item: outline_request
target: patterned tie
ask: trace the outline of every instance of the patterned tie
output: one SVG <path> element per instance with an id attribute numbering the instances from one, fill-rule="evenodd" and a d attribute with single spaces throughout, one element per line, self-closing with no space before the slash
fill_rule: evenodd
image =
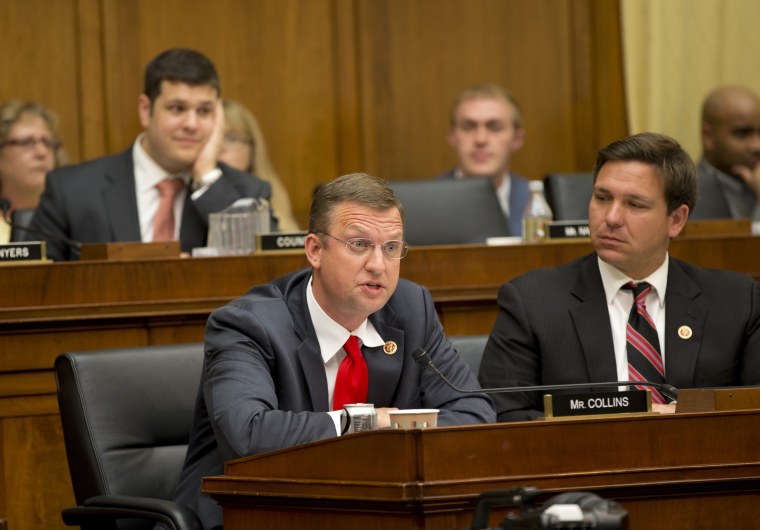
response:
<path id="1" fill-rule="evenodd" d="M 344 345 L 343 348 L 347 354 L 339 366 L 334 392 L 333 403 L 333 410 L 341 410 L 345 404 L 360 403 L 366 403 L 368 387 L 368 373 L 366 363 L 362 355 L 358 340 L 356 336 L 351 335 Z"/>
<path id="2" fill-rule="evenodd" d="M 154 223 L 153 241 L 173 241 L 175 236 L 174 201 L 177 194 L 184 186 L 184 182 L 177 178 L 168 178 L 159 182 L 156 186 L 160 195 L 159 205 L 154 218 Z"/>
<path id="3" fill-rule="evenodd" d="M 652 288 L 646 281 L 636 284 L 630 282 L 621 288 L 633 291 L 634 299 L 626 329 L 629 381 L 647 381 L 657 383 L 665 383 L 664 368 L 656 326 L 646 310 L 645 300 Z M 643 390 L 652 390 L 652 401 L 656 403 L 668 403 L 656 389 L 637 385 L 636 388 Z"/>

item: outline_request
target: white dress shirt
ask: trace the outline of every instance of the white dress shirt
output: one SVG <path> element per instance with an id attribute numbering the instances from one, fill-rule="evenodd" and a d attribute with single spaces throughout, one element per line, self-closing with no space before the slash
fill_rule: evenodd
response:
<path id="1" fill-rule="evenodd" d="M 385 342 L 369 320 L 365 319 L 358 328 L 350 332 L 327 315 L 317 302 L 313 294 L 312 277 L 309 281 L 307 288 L 307 304 L 310 316 L 316 332 L 319 345 L 324 364 L 328 390 L 328 401 L 332 409 L 335 384 L 339 366 L 346 354 L 342 347 L 351 335 L 355 335 L 359 340 L 360 344 L 369 347 L 381 347 Z M 329 412 L 335 423 L 337 435 L 340 435 L 340 411 Z"/>
<path id="2" fill-rule="evenodd" d="M 143 148 L 141 144 L 144 133 L 141 133 L 133 145 L 133 159 L 138 213 L 140 225 L 141 242 L 153 242 L 154 218 L 158 208 L 160 197 L 156 184 L 168 177 L 176 176 L 171 175 L 154 161 Z M 175 232 L 174 239 L 178 241 L 180 231 L 182 214 L 188 186 L 184 186 L 177 194 L 174 201 Z M 175 175 L 188 183 L 190 178 L 189 174 Z"/>
<path id="3" fill-rule="evenodd" d="M 614 347 L 618 381 L 629 381 L 628 369 L 626 328 L 633 302 L 633 292 L 629 290 L 621 290 L 622 286 L 630 282 L 638 283 L 644 280 L 653 287 L 645 301 L 647 311 L 653 320 L 657 330 L 663 361 L 665 360 L 665 343 L 664 339 L 665 319 L 665 302 L 668 268 L 668 257 L 667 252 L 662 265 L 650 275 L 640 280 L 634 280 L 611 265 L 598 258 L 598 263 L 607 302 Z"/>

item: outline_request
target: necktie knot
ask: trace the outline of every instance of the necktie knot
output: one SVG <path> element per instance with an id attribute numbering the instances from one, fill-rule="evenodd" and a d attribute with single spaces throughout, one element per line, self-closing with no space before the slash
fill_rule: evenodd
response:
<path id="1" fill-rule="evenodd" d="M 651 291 L 652 287 L 648 282 L 639 282 L 638 284 L 633 282 L 629 282 L 622 286 L 623 289 L 631 290 L 634 294 L 634 298 L 639 298 L 642 294 L 646 295 Z"/>
<path id="2" fill-rule="evenodd" d="M 639 306 L 646 307 L 645 301 L 647 296 L 651 291 L 652 287 L 649 283 L 645 282 L 641 282 L 637 284 L 633 282 L 629 282 L 622 287 L 622 289 L 630 290 L 633 292 L 634 300 L 635 305 Z"/>
<path id="3" fill-rule="evenodd" d="M 357 337 L 351 334 L 344 345 L 344 349 L 349 356 L 353 358 L 362 357 L 361 350 Z"/>
<path id="4" fill-rule="evenodd" d="M 184 185 L 183 181 L 177 178 L 169 177 L 161 181 L 156 184 L 156 188 L 158 189 L 159 193 L 162 198 L 169 197 L 173 199 Z"/>

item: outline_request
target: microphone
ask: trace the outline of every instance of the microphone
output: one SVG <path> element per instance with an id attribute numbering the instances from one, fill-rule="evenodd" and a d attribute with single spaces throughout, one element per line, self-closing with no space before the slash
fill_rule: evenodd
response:
<path id="1" fill-rule="evenodd" d="M 419 348 L 412 353 L 412 358 L 421 366 L 432 369 L 444 383 L 457 392 L 468 394 L 489 394 L 515 392 L 566 390 L 597 388 L 606 388 L 624 386 L 644 386 L 656 388 L 663 397 L 671 401 L 677 401 L 678 391 L 675 387 L 666 383 L 658 383 L 646 381 L 626 381 L 581 383 L 546 385 L 506 387 L 471 390 L 459 388 L 449 381 L 435 366 L 429 354 L 423 348 Z"/>
<path id="2" fill-rule="evenodd" d="M 25 231 L 42 237 L 49 240 L 62 242 L 75 250 L 77 254 L 81 251 L 82 244 L 79 242 L 68 238 L 62 235 L 49 232 L 27 225 L 21 225 L 13 222 L 9 213 L 11 206 L 11 201 L 6 198 L 0 198 L 0 208 L 3 218 L 12 229 Z"/>

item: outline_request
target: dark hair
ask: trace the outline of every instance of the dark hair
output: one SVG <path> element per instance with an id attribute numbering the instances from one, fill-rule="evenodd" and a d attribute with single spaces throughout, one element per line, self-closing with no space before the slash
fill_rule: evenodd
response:
<path id="1" fill-rule="evenodd" d="M 633 135 L 611 143 L 599 150 L 594 169 L 594 183 L 603 165 L 610 161 L 637 161 L 653 166 L 663 182 L 664 192 L 668 213 L 672 212 L 682 204 L 686 204 L 692 213 L 696 203 L 698 186 L 695 166 L 691 158 L 683 149 L 676 140 L 658 133 L 645 132 Z"/>
<path id="2" fill-rule="evenodd" d="M 146 67 L 144 79 L 144 94 L 147 95 L 152 104 L 161 93 L 161 83 L 164 81 L 184 83 L 193 86 L 206 85 L 216 89 L 217 95 L 221 95 L 220 82 L 214 65 L 206 56 L 194 50 L 183 48 L 174 48 L 163 52 L 150 61 Z"/>
<path id="3" fill-rule="evenodd" d="M 354 173 L 339 177 L 325 184 L 320 185 L 314 192 L 309 219 L 309 232 L 317 234 L 329 232 L 333 212 L 336 206 L 343 203 L 352 202 L 378 210 L 386 210 L 394 207 L 398 209 L 403 223 L 404 215 L 403 206 L 385 180 L 363 173 Z"/>

